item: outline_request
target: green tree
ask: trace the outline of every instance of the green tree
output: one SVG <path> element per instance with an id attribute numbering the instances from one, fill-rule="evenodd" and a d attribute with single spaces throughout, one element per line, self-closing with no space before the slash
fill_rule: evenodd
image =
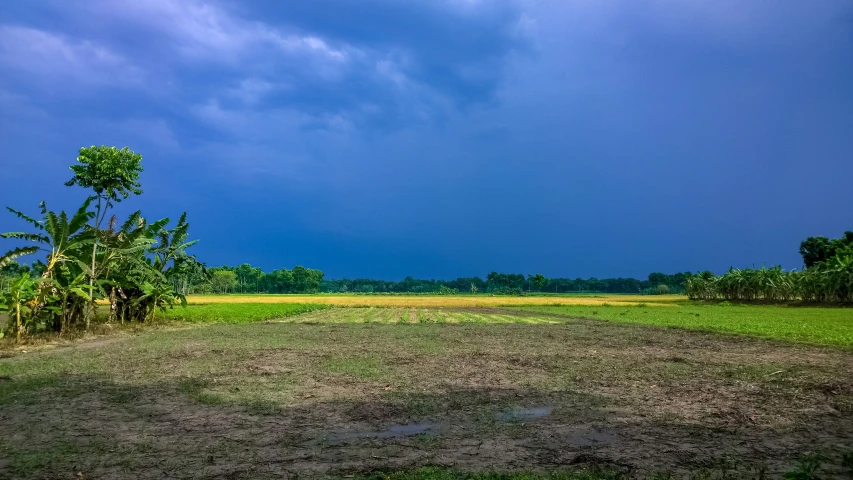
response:
<path id="1" fill-rule="evenodd" d="M 234 288 L 237 284 L 237 276 L 233 271 L 223 270 L 216 270 L 212 272 L 211 283 L 215 292 L 223 294 L 227 294 L 229 290 Z"/>
<path id="2" fill-rule="evenodd" d="M 245 293 L 246 285 L 251 286 L 254 274 L 254 271 L 250 264 L 246 263 L 243 263 L 236 268 L 235 271 L 240 288 L 241 293 Z"/>
<path id="3" fill-rule="evenodd" d="M 799 250 L 806 268 L 810 268 L 822 262 L 826 262 L 836 256 L 838 252 L 848 247 L 853 247 L 853 231 L 846 231 L 842 237 L 837 239 L 829 239 L 823 236 L 809 237 L 801 243 Z"/>
<path id="4" fill-rule="evenodd" d="M 86 318 L 86 327 L 88 331 L 91 316 L 94 310 L 94 284 L 96 280 L 96 256 L 101 225 L 111 207 L 132 194 L 137 195 L 142 193 L 139 175 L 143 170 L 141 163 L 143 157 L 126 147 L 121 149 L 111 146 L 94 146 L 81 148 L 77 160 L 78 164 L 70 166 L 75 175 L 67 182 L 66 186 L 77 185 L 94 191 L 97 201 L 96 212 L 92 226 L 96 236 L 92 250 L 89 286 L 91 299 Z"/>
<path id="5" fill-rule="evenodd" d="M 538 291 L 541 291 L 548 283 L 548 279 L 541 274 L 537 273 L 532 280 L 534 288 Z"/>

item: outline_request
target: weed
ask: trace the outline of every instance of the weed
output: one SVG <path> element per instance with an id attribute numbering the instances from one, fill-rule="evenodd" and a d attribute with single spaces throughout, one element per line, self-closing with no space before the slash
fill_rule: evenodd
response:
<path id="1" fill-rule="evenodd" d="M 342 357 L 327 359 L 322 366 L 322 369 L 327 372 L 345 375 L 360 380 L 376 380 L 382 377 L 385 372 L 384 366 L 378 357 L 370 356 L 366 357 Z"/>
<path id="2" fill-rule="evenodd" d="M 816 455 L 809 455 L 802 458 L 794 468 L 783 475 L 784 480 L 820 480 L 820 472 L 823 460 L 822 456 Z"/>

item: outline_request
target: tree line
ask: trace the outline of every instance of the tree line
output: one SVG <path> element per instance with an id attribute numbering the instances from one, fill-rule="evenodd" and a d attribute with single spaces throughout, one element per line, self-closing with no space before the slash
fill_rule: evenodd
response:
<path id="1" fill-rule="evenodd" d="M 833 302 L 840 303 L 853 302 L 853 232 L 847 230 L 841 238 L 831 239 L 824 237 L 809 237 L 800 244 L 800 251 L 805 267 L 802 271 L 793 270 L 785 271 L 780 266 L 757 269 L 731 269 L 723 275 L 718 276 L 708 271 L 687 278 L 686 288 L 689 298 L 698 300 L 773 301 L 782 301 Z"/>
<path id="2" fill-rule="evenodd" d="M 323 281 L 324 273 L 320 270 L 297 266 L 290 270 L 286 268 L 274 270 L 268 273 L 257 267 L 252 267 L 248 262 L 235 267 L 225 266 L 210 268 L 210 281 L 199 285 L 198 291 L 205 293 L 209 292 L 221 294 L 234 293 L 314 293 L 318 292 Z"/>
<path id="3" fill-rule="evenodd" d="M 11 321 L 0 336 L 13 332 L 19 342 L 22 335 L 42 331 L 64 332 L 76 327 L 88 328 L 97 317 L 111 321 L 144 321 L 153 319 L 157 310 L 185 301 L 184 296 L 174 288 L 174 279 L 196 273 L 205 275 L 204 265 L 185 251 L 197 242 L 189 240 L 187 216 L 184 212 L 172 227 L 168 218 L 149 222 L 138 209 L 121 222 L 111 211 L 115 204 L 143 193 L 138 179 L 142 168 L 142 156 L 126 147 L 93 146 L 80 149 L 76 164 L 71 166 L 73 175 L 66 185 L 82 187 L 91 193 L 75 211 L 52 211 L 43 201 L 36 216 L 7 207 L 28 229 L 20 231 L 3 233 L 0 237 L 23 244 L 0 257 L 0 266 L 4 274 L 0 283 L 0 308 L 8 314 Z M 18 264 L 15 259 L 40 253 L 44 256 L 28 266 Z M 97 300 L 109 300 L 106 308 L 98 307 Z"/>
<path id="4" fill-rule="evenodd" d="M 540 274 L 530 275 L 491 272 L 485 277 L 462 277 L 452 280 L 416 279 L 410 276 L 398 281 L 365 278 L 349 279 L 325 279 L 321 270 L 296 266 L 291 271 L 286 268 L 265 272 L 260 268 L 246 263 L 236 266 L 223 266 L 208 268 L 209 278 L 200 277 L 190 282 L 187 290 L 181 290 L 184 294 L 197 293 L 245 293 L 405 293 L 438 294 L 476 293 L 491 294 L 556 293 L 642 293 L 647 294 L 682 293 L 688 273 L 678 273 L 671 275 L 660 273 L 651 273 L 645 281 L 631 278 L 588 279 L 548 278 Z"/>

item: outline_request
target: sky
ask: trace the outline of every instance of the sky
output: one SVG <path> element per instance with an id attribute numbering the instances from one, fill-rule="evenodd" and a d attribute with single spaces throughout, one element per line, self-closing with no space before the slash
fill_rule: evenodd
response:
<path id="1" fill-rule="evenodd" d="M 191 251 L 210 266 L 248 262 L 265 270 L 302 265 L 323 270 L 328 278 L 451 278 L 503 271 L 562 277 L 646 277 L 648 273 L 775 265 L 800 269 L 799 242 L 811 234 L 836 237 L 853 228 L 853 0 L 519 0 L 204 1 L 196 0 L 39 0 L 0 3 L 0 203 L 35 214 L 42 199 L 53 209 L 75 210 L 87 192 L 64 186 L 80 146 L 126 145 L 143 155 L 143 195 L 122 202 L 119 213 L 142 209 L 147 218 L 176 217 L 188 211 L 192 237 L 202 240 Z M 19 230 L 23 225 L 9 213 L 0 216 L 0 231 Z"/>

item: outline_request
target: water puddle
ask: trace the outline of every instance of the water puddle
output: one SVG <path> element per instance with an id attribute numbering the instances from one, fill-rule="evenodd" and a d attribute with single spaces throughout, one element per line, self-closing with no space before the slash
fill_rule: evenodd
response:
<path id="1" fill-rule="evenodd" d="M 551 415 L 553 411 L 553 406 L 542 406 L 538 407 L 524 408 L 517 407 L 503 410 L 494 414 L 495 419 L 503 421 L 513 421 L 530 420 L 545 417 Z"/>
<path id="2" fill-rule="evenodd" d="M 583 432 L 575 432 L 568 435 L 567 440 L 571 445 L 578 446 L 593 446 L 606 445 L 612 443 L 617 440 L 617 436 L 611 433 L 592 430 L 588 430 Z"/>
<path id="3" fill-rule="evenodd" d="M 337 445 L 345 442 L 349 440 L 366 438 L 373 439 L 414 436 L 424 434 L 436 433 L 440 428 L 440 424 L 428 423 L 413 423 L 409 424 L 397 424 L 391 425 L 388 429 L 380 431 L 335 432 L 327 436 L 328 445 Z"/>

